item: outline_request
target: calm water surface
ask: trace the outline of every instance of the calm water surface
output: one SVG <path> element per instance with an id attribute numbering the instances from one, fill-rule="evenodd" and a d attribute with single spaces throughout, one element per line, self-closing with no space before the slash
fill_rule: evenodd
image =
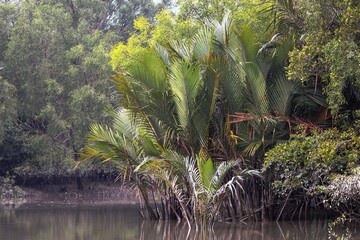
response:
<path id="1" fill-rule="evenodd" d="M 334 232 L 329 229 L 327 221 L 319 220 L 296 222 L 281 222 L 237 224 L 216 224 L 212 230 L 202 231 L 196 231 L 194 227 L 190 231 L 186 224 L 169 221 L 143 221 L 140 216 L 136 206 L 76 207 L 33 207 L 13 209 L 0 209 L 0 240 L 59 240 L 111 240 L 115 239 L 124 240 L 137 239 L 141 240 L 170 239 L 220 239 L 271 240 L 286 239 L 293 240 L 350 239 L 360 239 L 360 236 L 356 227 L 348 228 L 339 226 Z"/>

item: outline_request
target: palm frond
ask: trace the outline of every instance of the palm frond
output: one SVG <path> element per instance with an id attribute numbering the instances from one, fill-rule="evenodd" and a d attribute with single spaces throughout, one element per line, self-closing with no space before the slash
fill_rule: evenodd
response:
<path id="1" fill-rule="evenodd" d="M 196 34 L 192 40 L 193 52 L 193 58 L 200 61 L 208 61 L 208 59 L 211 55 L 212 47 L 213 33 L 212 29 L 208 27 L 204 27 L 198 34 Z"/>
<path id="2" fill-rule="evenodd" d="M 179 154 L 179 153 L 174 151 L 168 150 L 163 155 L 165 160 L 169 162 L 171 169 L 172 173 L 176 175 L 182 176 L 186 178 L 186 176 L 188 173 L 188 171 L 186 161 L 184 158 L 185 157 Z"/>
<path id="3" fill-rule="evenodd" d="M 222 79 L 222 85 L 223 93 L 226 98 L 230 113 L 239 112 L 245 111 L 244 110 L 247 93 L 246 84 L 246 74 L 241 64 L 231 61 L 226 64 L 226 69 L 224 69 L 224 73 Z"/>
<path id="4" fill-rule="evenodd" d="M 91 132 L 87 135 L 87 139 L 88 147 L 84 148 L 80 155 L 81 159 L 85 160 L 96 157 L 108 161 L 110 160 L 124 162 L 131 161 L 130 165 L 135 164 L 139 157 L 141 153 L 141 149 L 136 144 L 136 143 L 129 140 L 123 135 L 117 133 L 108 127 L 95 124 L 91 126 Z"/>
<path id="5" fill-rule="evenodd" d="M 166 48 L 160 45 L 156 45 L 155 48 L 156 51 L 159 55 L 164 63 L 168 66 L 169 66 L 171 62 L 170 63 L 170 58 L 169 53 Z"/>
<path id="6" fill-rule="evenodd" d="M 148 157 L 145 157 L 136 167 L 134 170 L 134 172 L 141 173 L 145 173 L 157 176 L 159 175 L 159 173 L 165 169 L 165 162 L 160 159 Z"/>
<path id="7" fill-rule="evenodd" d="M 289 30 L 294 30 L 300 33 L 303 28 L 303 20 L 297 11 L 296 2 L 297 1 L 289 0 L 273 0 L 273 2 L 268 8 L 264 10 L 264 12 L 268 12 L 274 16 L 271 22 L 268 27 L 269 29 L 272 25 L 274 29 L 275 28 L 282 30 L 284 33 L 288 33 L 292 31 Z"/>
<path id="8" fill-rule="evenodd" d="M 191 51 L 191 48 L 186 44 L 182 42 L 174 41 L 170 41 L 169 44 L 169 48 L 172 54 L 173 54 L 180 60 L 189 61 L 192 59 L 193 55 Z"/>
<path id="9" fill-rule="evenodd" d="M 248 143 L 247 143 L 246 147 L 243 152 L 248 156 L 255 156 L 259 150 L 263 147 L 263 141 L 261 139 L 257 139 L 252 141 Z"/>
<path id="10" fill-rule="evenodd" d="M 240 162 L 236 161 L 227 161 L 222 163 L 216 167 L 216 171 L 211 180 L 211 184 L 210 185 L 213 191 L 214 190 L 218 190 L 222 185 L 224 179 L 231 169 L 232 169 Z"/>
<path id="11" fill-rule="evenodd" d="M 247 97 L 248 103 L 247 110 L 252 109 L 254 114 L 258 113 L 260 115 L 264 113 L 269 113 L 269 105 L 267 93 L 267 89 L 266 80 L 259 67 L 256 63 L 248 63 L 245 65 L 245 69 L 247 76 L 247 88 L 248 92 Z"/>
<path id="12" fill-rule="evenodd" d="M 197 164 L 199 171 L 201 179 L 202 185 L 208 190 L 210 189 L 211 185 L 212 179 L 216 172 L 216 168 L 215 168 L 213 160 L 210 157 L 206 159 L 206 160 L 199 156 L 197 156 Z"/>
<path id="13" fill-rule="evenodd" d="M 295 81 L 291 81 L 287 79 L 284 75 L 279 76 L 274 80 L 273 85 L 268 88 L 268 94 L 270 102 L 271 107 L 273 111 L 276 115 L 287 116 L 291 114 L 291 107 L 292 99 L 294 95 L 297 91 L 300 86 L 300 83 Z"/>
<path id="14" fill-rule="evenodd" d="M 200 68 L 195 65 L 189 66 L 186 62 L 180 61 L 182 62 L 176 62 L 172 64 L 171 69 L 170 79 L 169 81 L 171 90 L 173 94 L 176 107 L 177 111 L 177 115 L 179 122 L 180 126 L 185 129 L 189 126 L 189 122 L 193 113 L 195 105 L 195 100 L 201 88 L 202 84 L 200 73 Z"/>
<path id="15" fill-rule="evenodd" d="M 122 134 L 130 139 L 136 137 L 136 132 L 135 123 L 133 120 L 133 114 L 131 111 L 124 109 L 118 109 L 113 115 L 113 127 L 117 132 Z"/>
<path id="16" fill-rule="evenodd" d="M 140 60 L 138 60 L 138 64 L 135 64 L 128 67 L 127 72 L 128 76 L 131 80 L 132 86 L 138 86 L 142 89 L 146 91 L 157 91 L 162 93 L 166 91 L 166 73 L 165 64 L 155 51 L 149 51 L 148 53 L 144 54 Z"/>
<path id="17" fill-rule="evenodd" d="M 223 18 L 222 22 L 220 23 L 217 21 L 212 21 L 210 22 L 214 29 L 214 35 L 215 39 L 214 44 L 218 47 L 218 51 L 225 52 L 225 49 L 227 49 L 229 45 L 230 41 L 230 28 L 232 20 L 230 12 L 227 12 Z"/>
<path id="18" fill-rule="evenodd" d="M 199 193 L 204 192 L 204 184 L 203 186 L 201 175 L 197 167 L 196 166 L 196 159 L 195 159 L 191 157 L 187 157 L 185 158 L 185 162 L 187 169 L 187 175 L 189 184 L 192 192 L 192 196 L 194 197 L 194 201 L 198 201 L 197 200 Z"/>
<path id="19" fill-rule="evenodd" d="M 238 47 L 239 50 L 237 55 L 240 60 L 245 63 L 250 62 L 256 62 L 257 53 L 259 49 L 260 44 L 253 31 L 250 26 L 245 26 L 240 30 L 242 31 L 234 31 L 234 36 L 235 40 L 234 41 Z"/>
<path id="20" fill-rule="evenodd" d="M 221 80 L 221 72 L 217 70 L 220 63 L 221 65 L 221 58 L 219 57 L 213 56 L 210 62 L 202 72 L 202 77 L 204 84 L 201 92 L 200 92 L 196 102 L 196 110 L 193 115 L 193 125 L 196 132 L 196 138 L 199 142 L 201 147 L 200 148 L 207 149 L 208 145 L 209 130 L 212 117 L 214 112 L 216 108 L 216 102 L 218 98 L 220 82 Z M 198 146 L 195 145 L 195 150 L 199 150 Z"/>

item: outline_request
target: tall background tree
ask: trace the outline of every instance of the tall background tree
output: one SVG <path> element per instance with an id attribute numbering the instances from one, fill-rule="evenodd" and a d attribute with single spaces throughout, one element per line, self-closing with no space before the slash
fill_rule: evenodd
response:
<path id="1" fill-rule="evenodd" d="M 360 34 L 359 30 L 360 22 L 359 18 L 360 6 L 359 1 L 308 1 L 304 0 L 300 1 L 283 0 L 281 1 L 274 1 L 271 7 L 275 16 L 274 23 L 278 30 L 285 35 L 293 34 L 296 43 L 295 48 L 289 55 L 288 78 L 300 80 L 306 85 L 312 86 L 314 92 L 322 92 L 326 95 L 334 122 L 340 127 L 348 125 L 344 122 L 354 124 L 356 118 L 354 114 L 359 108 L 359 81 L 360 77 L 359 70 L 359 40 Z"/>
<path id="2" fill-rule="evenodd" d="M 84 137 L 89 127 L 90 123 L 107 121 L 104 112 L 107 106 L 112 103 L 111 98 L 113 90 L 110 78 L 113 73 L 108 63 L 111 46 L 120 40 L 126 40 L 133 26 L 133 19 L 144 15 L 152 19 L 156 11 L 164 6 L 166 2 L 157 5 L 151 1 L 102 1 L 94 0 L 78 1 L 74 0 L 62 1 L 41 1 L 25 0 L 23 1 L 5 1 L 0 4 L 1 21 L 0 66 L 2 103 L 0 111 L 1 121 L 0 135 L 2 141 L 0 157 L 3 171 L 13 170 L 17 165 L 16 173 L 24 177 L 31 175 L 45 176 L 61 172 L 65 175 L 73 165 L 73 160 L 77 158 L 76 153 L 83 147 Z M 23 147 L 27 155 L 20 157 L 15 154 L 22 151 L 7 147 L 11 138 L 18 143 L 18 148 Z"/>

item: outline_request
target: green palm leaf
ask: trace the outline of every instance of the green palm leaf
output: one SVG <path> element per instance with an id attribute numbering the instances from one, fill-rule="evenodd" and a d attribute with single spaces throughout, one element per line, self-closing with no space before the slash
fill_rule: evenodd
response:
<path id="1" fill-rule="evenodd" d="M 176 107 L 177 111 L 177 115 L 180 125 L 185 131 L 189 126 L 191 118 L 196 106 L 195 104 L 195 100 L 202 86 L 202 83 L 200 74 L 200 70 L 199 66 L 195 65 L 190 66 L 185 62 L 174 62 L 171 67 L 170 79 L 169 81 L 171 90 L 173 94 Z"/>

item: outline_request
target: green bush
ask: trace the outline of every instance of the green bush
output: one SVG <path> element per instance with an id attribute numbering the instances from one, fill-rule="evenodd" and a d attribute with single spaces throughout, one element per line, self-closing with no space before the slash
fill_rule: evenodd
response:
<path id="1" fill-rule="evenodd" d="M 16 176 L 16 184 L 34 183 L 42 182 L 46 183 L 66 181 L 71 181 L 76 177 L 94 178 L 102 176 L 116 175 L 115 167 L 109 164 L 105 165 L 100 163 L 100 161 L 90 161 L 77 167 L 72 153 L 65 145 L 57 144 L 48 134 L 35 133 L 26 131 L 25 127 L 19 124 L 13 123 L 4 126 L 4 132 L 2 141 L 0 143 L 0 183 L 2 176 L 5 180 L 10 176 Z"/>
<path id="2" fill-rule="evenodd" d="M 314 196 L 328 192 L 327 186 L 337 177 L 351 174 L 353 169 L 359 165 L 360 149 L 360 138 L 358 132 L 352 129 L 344 132 L 340 132 L 335 129 L 327 130 L 321 133 L 313 133 L 309 136 L 299 135 L 293 135 L 288 142 L 278 145 L 266 153 L 266 157 L 263 166 L 276 194 L 285 195 L 295 191 L 301 192 L 307 196 Z"/>
<path id="3" fill-rule="evenodd" d="M 358 217 L 360 213 L 360 166 L 353 171 L 353 174 L 346 176 L 341 175 L 336 177 L 328 187 L 329 198 L 326 202 L 327 207 L 337 211 L 348 218 Z"/>
<path id="4" fill-rule="evenodd" d="M 0 141 L 0 176 L 4 176 L 8 173 L 12 174 L 14 169 L 33 157 L 34 152 L 31 146 L 30 141 L 28 141 L 28 134 L 20 125 L 13 123 L 15 124 L 8 124 L 4 126 L 3 125 L 4 129 L 2 141 Z"/>
<path id="5" fill-rule="evenodd" d="M 17 186 L 15 186 L 15 182 L 13 177 L 12 177 L 6 176 L 8 177 L 0 177 L 0 204 L 7 204 L 12 203 L 16 200 L 21 200 L 26 194 L 24 191 Z"/>

